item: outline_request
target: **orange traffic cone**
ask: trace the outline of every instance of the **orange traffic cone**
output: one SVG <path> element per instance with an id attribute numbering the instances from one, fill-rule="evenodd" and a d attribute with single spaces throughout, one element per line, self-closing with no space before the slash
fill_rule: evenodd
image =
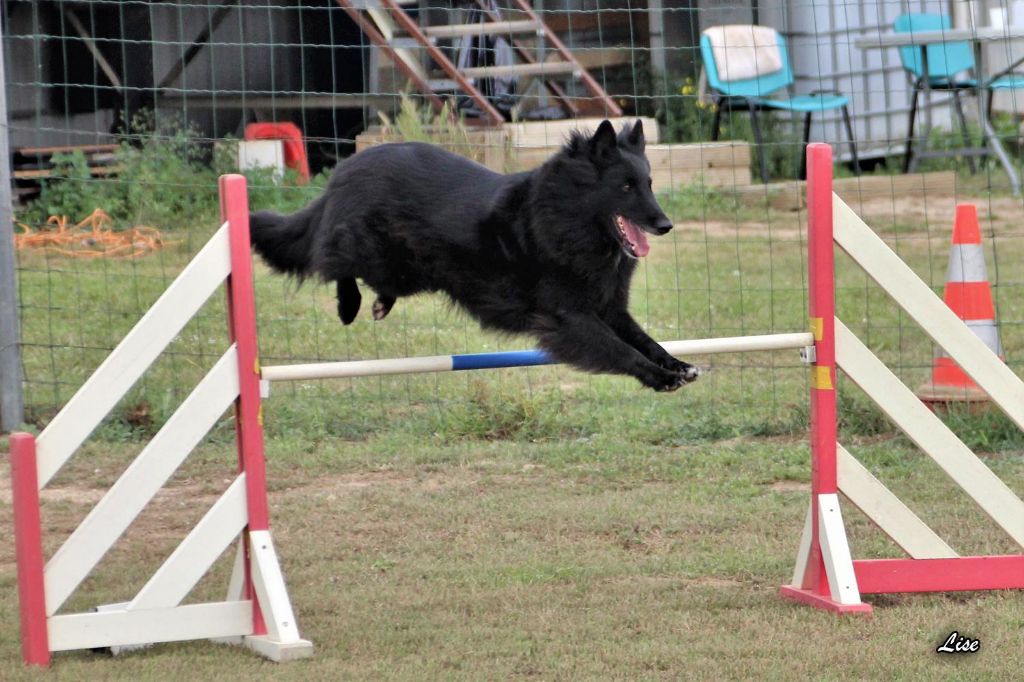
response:
<path id="1" fill-rule="evenodd" d="M 944 300 L 949 308 L 995 353 L 1002 359 L 1002 349 L 996 324 L 992 293 L 988 280 L 976 206 L 972 204 L 957 204 Z M 940 348 L 936 348 L 931 381 L 919 388 L 916 395 L 931 406 L 953 402 L 979 402 L 988 400 L 988 395 Z"/>

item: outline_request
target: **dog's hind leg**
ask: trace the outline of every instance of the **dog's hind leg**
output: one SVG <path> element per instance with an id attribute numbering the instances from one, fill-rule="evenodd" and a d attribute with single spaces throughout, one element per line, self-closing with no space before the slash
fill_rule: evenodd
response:
<path id="1" fill-rule="evenodd" d="M 384 319 L 388 315 L 397 299 L 393 296 L 379 295 L 373 304 L 372 309 L 373 318 L 376 322 Z"/>
<path id="2" fill-rule="evenodd" d="M 344 325 L 348 325 L 353 322 L 360 308 L 361 302 L 361 294 L 354 277 L 343 277 L 336 281 L 337 310 L 340 319 Z"/>

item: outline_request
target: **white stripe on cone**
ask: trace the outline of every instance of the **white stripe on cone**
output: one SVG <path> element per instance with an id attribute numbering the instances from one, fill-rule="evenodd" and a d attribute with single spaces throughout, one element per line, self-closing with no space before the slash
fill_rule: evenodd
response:
<path id="1" fill-rule="evenodd" d="M 951 248 L 949 259 L 949 267 L 947 277 L 947 282 L 974 282 L 987 281 L 987 272 L 983 247 L 979 244 L 954 244 Z"/>

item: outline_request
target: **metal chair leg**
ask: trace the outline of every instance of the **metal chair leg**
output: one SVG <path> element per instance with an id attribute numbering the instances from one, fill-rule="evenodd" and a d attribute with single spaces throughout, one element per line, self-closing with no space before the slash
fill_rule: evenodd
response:
<path id="1" fill-rule="evenodd" d="M 852 167 L 856 176 L 860 176 L 860 172 L 859 161 L 855 137 L 851 119 L 846 105 L 842 106 L 842 113 L 850 147 L 852 160 Z"/>
<path id="2" fill-rule="evenodd" d="M 762 182 L 768 184 L 768 175 L 766 155 L 763 147 L 756 106 L 751 99 L 746 99 L 751 119 L 751 125 L 758 157 Z"/>
<path id="3" fill-rule="evenodd" d="M 921 91 L 921 106 L 924 110 L 924 119 L 921 127 L 921 131 L 918 137 L 919 141 L 918 148 L 910 163 L 909 172 L 915 172 L 923 155 L 928 151 L 930 140 L 930 136 L 933 126 L 930 94 L 933 92 L 929 87 L 924 86 Z"/>
<path id="4" fill-rule="evenodd" d="M 806 152 L 809 141 L 809 137 L 811 128 L 812 114 L 811 112 L 806 112 L 804 116 L 804 121 L 801 152 L 800 159 L 800 168 L 798 178 L 800 180 L 806 180 Z"/>
<path id="5" fill-rule="evenodd" d="M 717 141 L 719 136 L 722 110 L 722 100 L 715 100 L 714 102 L 715 110 L 712 124 L 711 141 Z"/>
<path id="6" fill-rule="evenodd" d="M 961 134 L 965 150 L 971 149 L 971 141 L 966 119 L 964 113 L 961 100 L 961 92 L 953 90 L 953 101 L 954 109 L 960 124 Z M 973 157 L 968 153 L 967 158 L 969 169 L 973 176 L 976 172 L 976 165 Z"/>
<path id="7" fill-rule="evenodd" d="M 903 174 L 909 173 L 913 157 L 914 130 L 915 126 L 919 94 L 919 89 L 915 83 L 913 90 L 909 120 L 906 147 L 903 166 Z"/>

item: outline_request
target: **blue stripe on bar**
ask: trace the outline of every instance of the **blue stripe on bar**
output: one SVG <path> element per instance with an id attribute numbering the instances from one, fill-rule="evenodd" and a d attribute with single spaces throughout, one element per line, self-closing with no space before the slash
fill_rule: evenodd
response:
<path id="1" fill-rule="evenodd" d="M 470 354 L 452 355 L 452 367 L 454 371 L 528 366 L 551 364 L 552 362 L 545 352 L 538 350 L 527 350 L 523 351 L 516 351 Z"/>

